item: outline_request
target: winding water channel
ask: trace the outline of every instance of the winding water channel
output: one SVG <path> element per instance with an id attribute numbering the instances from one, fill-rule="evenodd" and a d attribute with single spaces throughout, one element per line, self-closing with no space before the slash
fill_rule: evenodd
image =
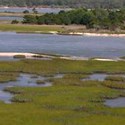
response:
<path id="1" fill-rule="evenodd" d="M 17 86 L 24 87 L 45 87 L 53 85 L 49 82 L 45 82 L 44 84 L 37 84 L 37 80 L 43 80 L 43 81 L 47 79 L 47 78 L 40 76 L 34 77 L 34 75 L 30 74 L 20 74 L 20 75 L 17 79 L 17 81 L 14 81 L 5 83 L 1 83 L 0 86 L 0 100 L 5 102 L 6 103 L 11 103 L 12 96 L 13 98 L 14 96 L 14 95 L 8 92 L 4 91 L 5 88 Z"/>
<path id="2" fill-rule="evenodd" d="M 52 86 L 52 83 L 46 81 L 50 78 L 63 78 L 64 76 L 64 74 L 55 74 L 54 76 L 48 77 L 39 76 L 32 74 L 20 74 L 16 81 L 13 81 L 5 83 L 1 83 L 0 86 L 0 100 L 4 102 L 5 103 L 10 104 L 12 103 L 11 100 L 14 96 L 15 95 L 6 91 L 4 91 L 6 88 L 11 87 L 17 86 L 24 87 L 47 87 Z M 111 107 L 125 107 L 125 97 L 118 97 L 120 98 L 113 99 L 109 99 L 105 100 L 104 105 Z M 93 80 L 104 81 L 107 76 L 116 76 L 117 75 L 112 75 L 104 74 L 94 73 L 96 74 L 90 74 L 88 78 L 82 79 L 82 81 L 89 80 Z M 37 84 L 37 80 L 41 80 L 45 82 L 41 84 Z M 125 74 L 120 74 L 118 75 L 117 76 L 120 76 L 125 77 Z"/>
<path id="3" fill-rule="evenodd" d="M 117 97 L 119 98 L 111 99 L 106 99 L 104 103 L 104 105 L 108 106 L 109 107 L 115 108 L 120 107 L 125 107 L 125 97 Z M 103 74 L 96 73 L 94 74 L 89 75 L 89 77 L 87 78 L 82 79 L 82 81 L 93 80 L 95 80 L 103 82 L 106 78 L 106 77 L 111 76 L 115 77 L 116 76 L 125 77 L 125 74 L 113 74 L 115 75 L 111 74 L 105 74 L 101 73 Z"/>
<path id="4" fill-rule="evenodd" d="M 0 86 L 0 100 L 3 101 L 3 102 L 9 104 L 7 103 L 12 103 L 11 100 L 14 96 L 15 95 L 6 91 L 3 90 L 7 89 L 5 88 L 18 86 L 21 87 L 47 87 L 52 86 L 52 83 L 47 81 L 49 78 L 58 78 L 56 79 L 61 78 L 65 75 L 63 74 L 56 74 L 52 77 L 45 77 L 32 74 L 28 74 L 24 73 L 23 74 L 21 73 L 17 79 L 16 81 L 13 81 L 5 83 L 1 83 Z M 40 80 L 40 81 L 44 81 L 40 84 L 39 84 L 36 82 Z"/>

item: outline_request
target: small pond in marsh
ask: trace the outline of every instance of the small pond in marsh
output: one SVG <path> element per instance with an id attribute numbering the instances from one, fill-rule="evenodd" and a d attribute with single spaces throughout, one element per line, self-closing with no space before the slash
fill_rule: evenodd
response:
<path id="1" fill-rule="evenodd" d="M 4 91 L 5 88 L 17 86 L 26 87 L 47 87 L 52 85 L 52 84 L 51 82 L 47 82 L 47 79 L 50 77 L 44 77 L 31 74 L 20 74 L 20 75 L 17 79 L 17 81 L 13 81 L 5 83 L 1 83 L 0 86 L 0 100 L 6 103 L 11 103 L 12 96 L 13 98 L 14 96 L 14 95 L 8 92 Z M 37 84 L 37 80 L 38 80 L 44 81 L 45 82 L 41 84 Z M 56 74 L 55 77 L 56 79 Z"/>
<path id="2" fill-rule="evenodd" d="M 64 76 L 64 74 L 58 74 L 47 76 L 40 76 L 32 74 L 21 73 L 17 79 L 16 81 L 12 81 L 5 83 L 1 83 L 0 86 L 0 100 L 7 104 L 12 103 L 11 100 L 14 96 L 15 95 L 5 91 L 3 91 L 7 88 L 16 86 L 23 87 L 47 87 L 52 86 L 52 83 L 48 81 L 50 80 L 48 79 L 55 78 L 63 78 Z M 125 107 L 125 97 L 118 97 L 120 98 L 112 99 L 107 99 L 104 103 L 104 105 L 111 107 Z M 104 81 L 106 77 L 110 75 L 110 76 L 114 76 L 118 75 L 124 77 L 125 77 L 125 75 L 123 74 L 116 74 L 112 75 L 114 74 L 96 73 L 94 74 L 89 74 L 91 75 L 87 78 L 81 80 L 83 81 L 88 80 L 93 80 Z M 38 84 L 37 81 L 39 80 L 44 82 L 41 82 L 41 84 Z"/>
<path id="3" fill-rule="evenodd" d="M 88 75 L 88 77 L 87 78 L 83 78 L 82 81 L 92 80 L 103 81 L 107 78 L 105 77 L 111 76 L 116 77 L 114 76 L 119 77 L 120 76 L 121 77 L 125 77 L 125 74 L 113 74 L 99 73 L 96 73 Z"/>
<path id="4" fill-rule="evenodd" d="M 110 99 L 106 100 L 104 104 L 107 106 L 114 108 L 117 107 L 125 107 L 125 97 L 121 97 L 114 99 Z"/>
<path id="5" fill-rule="evenodd" d="M 116 107 L 125 107 L 125 97 L 120 97 L 113 99 L 109 99 L 105 100 L 104 105 L 108 106 L 109 107 L 115 108 Z M 105 77 L 112 76 L 114 77 L 115 76 L 125 77 L 125 74 L 104 74 L 94 73 L 96 74 L 92 74 L 87 77 L 88 78 L 82 79 L 82 81 L 91 80 L 97 80 L 102 82 L 103 81 L 107 78 Z"/>
<path id="6" fill-rule="evenodd" d="M 95 73 L 90 75 L 86 78 L 82 79 L 82 81 L 91 80 L 93 80 L 104 81 L 105 79 L 108 75 L 107 74 L 103 74 Z"/>

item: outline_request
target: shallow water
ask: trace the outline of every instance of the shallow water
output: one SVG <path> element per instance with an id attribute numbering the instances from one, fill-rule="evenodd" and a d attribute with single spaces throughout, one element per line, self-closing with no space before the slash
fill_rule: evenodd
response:
<path id="1" fill-rule="evenodd" d="M 67 55 L 71 56 L 90 57 L 99 57 L 116 58 L 121 56 L 125 56 L 125 38 L 104 37 L 97 37 L 77 36 L 68 36 L 60 35 L 40 34 L 17 34 L 13 32 L 0 32 L 0 52 L 28 52 L 39 53 L 56 54 Z"/>
<path id="2" fill-rule="evenodd" d="M 11 103 L 10 99 L 14 96 L 12 94 L 8 92 L 0 91 L 0 100 L 7 104 L 10 104 Z"/>
<path id="3" fill-rule="evenodd" d="M 104 104 L 107 106 L 112 107 L 125 107 L 125 97 L 121 97 L 114 99 L 110 99 L 106 100 Z"/>
<path id="4" fill-rule="evenodd" d="M 0 59 L 0 61 L 17 61 L 20 60 L 12 57 L 7 57 L 1 56 Z"/>
<path id="5" fill-rule="evenodd" d="M 63 78 L 64 76 L 64 74 L 58 74 L 54 75 L 54 78 Z"/>
<path id="6" fill-rule="evenodd" d="M 107 99 L 104 103 L 104 105 L 111 107 L 114 107 L 112 108 L 117 107 L 125 107 L 125 97 L 118 97 L 120 98 L 112 99 Z M 98 74 L 96 73 L 91 75 L 87 78 L 81 80 L 84 81 L 89 80 L 93 80 L 104 81 L 107 76 L 118 76 L 125 77 L 125 74 L 116 74 L 112 75 L 108 74 Z"/>
<path id="7" fill-rule="evenodd" d="M 109 74 L 99 73 L 95 73 L 90 75 L 86 78 L 83 78 L 82 81 L 91 80 L 93 80 L 104 81 L 107 76 L 114 76 L 119 77 L 117 76 L 124 77 L 125 77 L 125 74 Z"/>
<path id="8" fill-rule="evenodd" d="M 37 84 L 36 81 L 39 80 L 43 80 L 43 81 L 47 79 L 47 78 L 40 76 L 34 77 L 34 75 L 30 74 L 20 74 L 20 75 L 17 79 L 17 81 L 14 81 L 6 83 L 1 83 L 0 86 L 0 100 L 4 102 L 5 103 L 11 103 L 12 96 L 13 98 L 14 96 L 14 95 L 8 92 L 5 92 L 4 89 L 10 87 L 18 86 L 27 87 L 47 87 L 53 85 L 49 82 L 45 82 L 45 84 Z"/>
<path id="9" fill-rule="evenodd" d="M 88 76 L 90 77 L 83 79 L 82 80 L 82 81 L 91 80 L 93 80 L 104 81 L 105 79 L 108 75 L 106 74 L 102 74 L 96 73 L 94 74 Z"/>

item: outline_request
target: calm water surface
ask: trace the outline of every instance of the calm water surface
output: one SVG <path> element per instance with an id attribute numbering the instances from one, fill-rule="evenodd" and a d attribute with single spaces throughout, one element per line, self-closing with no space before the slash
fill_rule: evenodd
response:
<path id="1" fill-rule="evenodd" d="M 10 16 L 0 16 L 0 21 L 8 20 L 6 21 L 10 20 L 9 21 L 15 20 L 22 21 L 23 19 L 23 17 Z"/>
<path id="2" fill-rule="evenodd" d="M 38 34 L 17 34 L 13 32 L 0 32 L 0 52 L 29 52 L 40 53 L 57 54 L 68 55 L 72 56 L 89 57 L 107 57 L 114 58 L 122 56 L 125 56 L 125 36 L 124 38 L 104 37 L 98 37 L 78 36 L 70 36 L 58 35 Z"/>
<path id="3" fill-rule="evenodd" d="M 90 75 L 89 74 L 88 78 L 83 78 L 82 81 L 93 80 L 103 81 L 107 78 L 106 77 L 110 76 L 117 77 L 125 77 L 125 74 L 107 74 L 99 73 L 95 73 Z"/>
<path id="4" fill-rule="evenodd" d="M 58 13 L 59 11 L 63 10 L 67 11 L 72 9 L 69 8 L 63 8 L 65 9 L 61 8 L 36 8 L 36 10 L 40 13 Z M 15 8 L 11 7 L 8 8 L 0 7 L 0 12 L 23 12 L 25 10 L 29 10 L 31 13 L 33 8 L 29 8 L 23 7 L 25 8 L 13 7 Z"/>
<path id="5" fill-rule="evenodd" d="M 103 74 L 95 73 L 90 75 L 88 76 L 90 77 L 82 79 L 82 81 L 91 80 L 93 80 L 104 81 L 105 79 L 108 75 L 109 74 Z"/>
<path id="6" fill-rule="evenodd" d="M 106 100 L 105 104 L 104 102 L 105 105 L 113 108 L 118 107 L 125 107 L 125 97 L 121 97 L 114 99 L 110 99 Z"/>

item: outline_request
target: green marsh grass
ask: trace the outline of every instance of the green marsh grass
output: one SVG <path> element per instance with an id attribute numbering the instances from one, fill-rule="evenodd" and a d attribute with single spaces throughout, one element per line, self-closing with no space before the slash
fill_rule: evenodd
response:
<path id="1" fill-rule="evenodd" d="M 3 31 L 12 31 L 17 32 L 32 33 L 36 33 L 34 32 L 39 33 L 49 33 L 51 31 L 56 31 L 60 32 L 64 30 L 61 26 L 52 26 L 48 25 L 50 26 L 44 25 L 30 25 L 16 24 L 5 24 L 7 25 L 0 24 L 0 30 Z"/>
<path id="2" fill-rule="evenodd" d="M 119 76 L 107 76 L 105 79 L 105 80 L 110 81 L 123 82 L 125 82 L 125 77 Z"/>
<path id="3" fill-rule="evenodd" d="M 114 62 L 108 62 L 94 61 L 88 60 L 90 61 L 78 61 L 66 60 L 60 59 L 56 58 L 58 59 L 48 60 L 30 60 L 26 59 L 19 61 L 11 62 L 11 61 L 6 62 L 4 61 L 0 62 L 0 71 L 8 71 L 12 72 L 12 71 L 32 73 L 47 75 L 48 74 L 68 73 L 77 73 L 75 74 L 84 73 L 82 74 L 95 73 L 99 72 L 108 73 L 112 73 L 116 74 L 121 73 L 125 73 L 125 63 L 124 61 Z"/>
<path id="4" fill-rule="evenodd" d="M 82 78 L 86 78 L 91 73 L 97 72 L 114 73 L 125 73 L 125 62 L 121 61 L 117 62 L 109 62 L 91 61 L 93 60 L 87 61 L 75 61 L 58 59 L 48 60 L 24 60 L 19 61 L 9 62 L 4 61 L 0 62 L 0 72 L 13 73 L 32 73 L 38 75 L 53 76 L 59 73 L 64 73 L 64 78 L 56 78 L 52 77 L 51 80 L 53 82 L 53 86 L 47 87 L 18 87 L 6 88 L 5 90 L 15 94 L 14 98 L 12 98 L 13 104 L 5 104 L 2 102 L 0 102 L 0 116 L 1 114 L 0 123 L 2 125 L 61 125 L 113 125 L 111 124 L 120 125 L 124 125 L 125 121 L 125 108 L 111 108 L 103 104 L 105 99 L 116 98 L 121 96 L 125 96 L 125 92 L 118 89 L 112 89 L 111 87 L 104 85 L 104 82 L 94 81 L 81 81 Z M 111 81 L 105 81 L 105 83 L 111 82 L 116 83 Z"/>
<path id="5" fill-rule="evenodd" d="M 19 76 L 19 73 L 7 72 L 0 72 L 0 83 L 5 83 L 11 81 L 16 81 L 18 76 Z"/>

